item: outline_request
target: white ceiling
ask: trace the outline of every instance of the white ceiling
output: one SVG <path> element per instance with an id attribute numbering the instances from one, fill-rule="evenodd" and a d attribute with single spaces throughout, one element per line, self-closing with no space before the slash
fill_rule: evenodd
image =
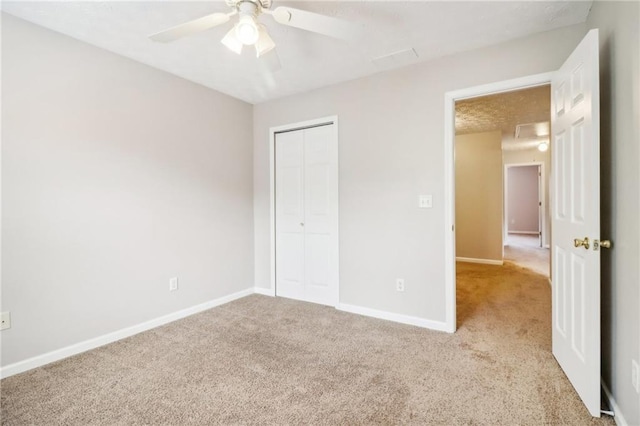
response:
<path id="1" fill-rule="evenodd" d="M 266 71 L 260 59 L 256 59 L 252 49 L 246 49 L 240 57 L 228 50 L 219 42 L 233 22 L 168 44 L 155 43 L 148 39 L 148 35 L 206 14 L 230 11 L 223 0 L 212 1 L 182 2 L 155 1 L 151 2 L 121 1 L 104 2 L 88 1 L 60 2 L 2 1 L 1 10 L 23 19 L 195 82 L 254 104 L 411 64 L 585 21 L 592 2 L 575 1 L 443 2 L 417 1 L 274 1 L 272 8 L 285 5 L 337 17 L 356 23 L 365 35 L 360 42 L 350 44 L 324 36 L 277 24 L 269 15 L 259 17 L 276 43 L 282 69 L 274 73 Z M 371 59 L 409 48 L 416 50 L 417 58 L 392 64 L 373 64 Z"/>

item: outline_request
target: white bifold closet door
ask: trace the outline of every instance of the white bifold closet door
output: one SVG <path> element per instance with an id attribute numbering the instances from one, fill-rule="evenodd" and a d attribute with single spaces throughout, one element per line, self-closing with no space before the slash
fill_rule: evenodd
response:
<path id="1" fill-rule="evenodd" d="M 338 151 L 336 125 L 329 124 L 300 130 L 277 133 L 275 137 L 275 160 L 276 264 L 276 295 L 311 302 L 334 306 L 338 303 Z"/>

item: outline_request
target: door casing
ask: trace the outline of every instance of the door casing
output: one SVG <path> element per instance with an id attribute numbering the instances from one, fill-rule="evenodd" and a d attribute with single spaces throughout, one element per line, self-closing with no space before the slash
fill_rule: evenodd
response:
<path id="1" fill-rule="evenodd" d="M 445 186 L 444 195 L 445 217 L 444 238 L 445 260 L 445 331 L 452 333 L 457 330 L 456 316 L 456 286 L 455 218 L 455 102 L 460 100 L 530 88 L 545 85 L 549 85 L 553 76 L 553 72 L 549 72 L 477 86 L 445 93 L 444 108 L 444 154 Z"/>
<path id="2" fill-rule="evenodd" d="M 272 127 L 269 130 L 269 155 L 270 165 L 269 169 L 270 183 L 270 215 L 269 219 L 270 233 L 270 287 L 260 293 L 271 296 L 276 296 L 276 238 L 275 225 L 276 221 L 275 200 L 276 195 L 275 174 L 275 142 L 277 133 L 297 130 L 325 125 L 333 125 L 335 130 L 336 136 L 339 135 L 339 129 L 338 116 L 334 115 L 315 119 Z M 338 274 L 335 305 L 338 306 L 339 302 L 339 292 L 340 282 Z M 337 250 L 337 268 L 339 272 L 339 244 Z M 339 212 L 339 203 L 336 207 Z M 337 167 L 339 167 L 339 155 Z M 338 188 L 338 200 L 339 198 L 339 186 Z"/>

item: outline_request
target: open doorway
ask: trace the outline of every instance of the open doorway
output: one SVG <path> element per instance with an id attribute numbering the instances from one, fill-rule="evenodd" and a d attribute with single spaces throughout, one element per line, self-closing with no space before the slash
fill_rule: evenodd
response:
<path id="1" fill-rule="evenodd" d="M 529 164 L 504 164 L 504 224 L 505 246 L 512 244 L 521 244 L 526 246 L 543 247 L 542 231 L 544 222 L 542 201 L 544 192 L 544 188 L 542 180 L 543 163 L 533 163 Z"/>
<path id="2" fill-rule="evenodd" d="M 550 258 L 549 249 L 545 248 L 549 234 L 548 189 L 549 185 L 545 170 L 550 169 L 551 161 L 549 146 L 550 92 L 548 83 L 538 86 L 464 99 L 455 102 L 455 137 L 454 142 L 456 287 L 457 325 L 471 329 L 489 326 L 499 335 L 510 334 L 512 325 L 530 323 L 545 324 L 544 328 L 520 336 L 521 342 L 540 342 L 549 338 L 548 313 L 551 298 L 549 284 Z M 529 308 L 526 301 L 535 301 L 536 308 Z"/>
<path id="3" fill-rule="evenodd" d="M 545 184 L 545 162 L 533 162 L 522 164 L 505 164 L 504 170 L 504 206 L 505 210 L 504 223 L 504 260 L 534 271 L 546 277 L 550 277 L 550 251 L 547 241 L 549 236 L 546 232 L 547 212 L 545 197 L 548 190 Z"/>
<path id="4" fill-rule="evenodd" d="M 551 154 L 549 148 L 550 91 L 548 83 L 537 86 L 474 97 L 455 101 L 455 248 L 457 261 L 498 265 L 509 262 L 549 277 L 549 255 L 548 242 L 550 233 L 549 206 L 549 180 L 546 172 L 551 167 Z"/>

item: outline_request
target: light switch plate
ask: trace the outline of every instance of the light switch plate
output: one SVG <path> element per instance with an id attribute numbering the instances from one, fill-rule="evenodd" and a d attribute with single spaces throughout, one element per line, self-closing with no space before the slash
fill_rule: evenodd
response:
<path id="1" fill-rule="evenodd" d="M 433 195 L 430 194 L 426 195 L 420 195 L 419 198 L 419 207 L 422 208 L 432 208 L 433 206 L 433 201 L 432 196 Z"/>
<path id="2" fill-rule="evenodd" d="M 169 290 L 172 291 L 177 291 L 178 289 L 178 278 L 176 277 L 174 277 L 170 279 L 169 286 Z"/>
<path id="3" fill-rule="evenodd" d="M 10 312 L 2 312 L 0 315 L 0 319 L 1 323 L 0 326 L 0 330 L 4 330 L 10 328 L 11 328 L 11 321 Z"/>

